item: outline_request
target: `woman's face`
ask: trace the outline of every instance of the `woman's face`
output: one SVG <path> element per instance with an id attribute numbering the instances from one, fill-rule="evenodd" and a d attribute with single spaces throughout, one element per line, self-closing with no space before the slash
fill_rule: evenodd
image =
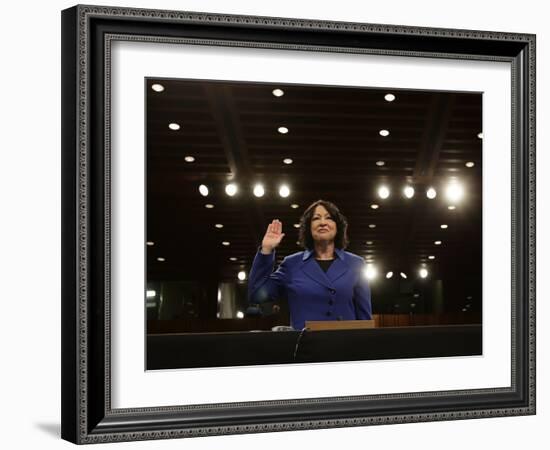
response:
<path id="1" fill-rule="evenodd" d="M 337 231 L 337 227 L 336 223 L 324 206 L 318 205 L 315 209 L 312 218 L 310 228 L 314 242 L 333 242 L 336 236 Z"/>

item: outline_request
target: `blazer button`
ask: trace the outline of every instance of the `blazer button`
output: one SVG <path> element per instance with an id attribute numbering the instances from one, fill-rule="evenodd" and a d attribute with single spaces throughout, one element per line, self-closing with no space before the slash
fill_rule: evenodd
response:
<path id="1" fill-rule="evenodd" d="M 336 290 L 331 288 L 330 287 L 329 292 L 334 295 L 336 292 Z"/>
<path id="2" fill-rule="evenodd" d="M 327 311 L 326 314 L 327 316 L 331 316 L 333 314 L 329 311 Z"/>
<path id="3" fill-rule="evenodd" d="M 329 306 L 330 305 L 334 305 L 332 304 L 334 303 L 332 299 L 328 301 Z"/>

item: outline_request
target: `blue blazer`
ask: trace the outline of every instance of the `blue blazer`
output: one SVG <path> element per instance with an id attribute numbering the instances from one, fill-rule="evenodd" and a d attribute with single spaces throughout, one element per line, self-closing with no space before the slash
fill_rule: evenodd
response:
<path id="1" fill-rule="evenodd" d="M 284 299 L 288 301 L 292 328 L 300 330 L 305 327 L 305 320 L 366 320 L 372 318 L 371 296 L 370 289 L 364 274 L 365 262 L 360 256 L 335 248 L 335 259 L 325 274 L 315 259 L 311 250 L 296 253 L 285 257 L 278 269 L 274 273 L 275 252 L 265 255 L 258 251 L 256 255 L 249 275 L 248 292 L 249 302 L 254 303 Z"/>

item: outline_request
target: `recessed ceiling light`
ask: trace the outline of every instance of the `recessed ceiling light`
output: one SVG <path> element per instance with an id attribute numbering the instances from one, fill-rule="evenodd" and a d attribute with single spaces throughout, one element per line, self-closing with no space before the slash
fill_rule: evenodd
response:
<path id="1" fill-rule="evenodd" d="M 380 206 L 376 204 L 372 204 L 369 206 L 373 209 L 378 209 L 379 207 Z"/>
<path id="2" fill-rule="evenodd" d="M 392 278 L 393 277 L 393 273 L 394 272 L 391 271 L 387 272 L 386 277 L 388 279 Z"/>
<path id="3" fill-rule="evenodd" d="M 411 198 L 413 197 L 415 192 L 413 187 L 411 186 L 406 186 L 403 191 L 405 196 L 410 199 Z"/>
<path id="4" fill-rule="evenodd" d="M 441 245 L 442 243 L 442 241 L 437 240 L 439 241 L 434 241 L 434 245 Z"/>
<path id="5" fill-rule="evenodd" d="M 385 162 L 380 160 L 381 161 L 377 161 L 376 164 L 377 166 L 381 167 L 385 165 Z"/>
<path id="6" fill-rule="evenodd" d="M 160 262 L 164 262 L 165 260 L 166 259 L 162 257 L 158 257 L 157 260 L 158 261 Z"/>
<path id="7" fill-rule="evenodd" d="M 227 195 L 232 197 L 233 196 L 237 194 L 238 188 L 236 184 L 234 183 L 230 183 L 226 185 L 225 190 L 225 191 Z"/>
<path id="8" fill-rule="evenodd" d="M 300 228 L 300 224 L 299 223 L 295 223 L 293 226 L 296 228 Z"/>
<path id="9" fill-rule="evenodd" d="M 388 135 L 390 134 L 389 130 L 383 129 L 379 131 L 379 134 L 384 137 L 390 136 Z"/>
<path id="10" fill-rule="evenodd" d="M 441 224 L 440 227 L 442 229 L 447 229 L 448 227 L 448 225 L 446 224 Z"/>
<path id="11" fill-rule="evenodd" d="M 407 279 L 407 275 L 403 272 L 400 272 L 400 276 L 404 279 Z"/>
<path id="12" fill-rule="evenodd" d="M 469 168 L 471 168 L 475 166 L 475 163 L 471 161 L 469 161 L 465 163 L 465 166 Z"/>
<path id="13" fill-rule="evenodd" d="M 153 246 L 154 244 L 154 242 L 152 241 L 147 241 L 146 244 L 148 246 Z"/>
<path id="14" fill-rule="evenodd" d="M 215 227 L 219 229 L 223 228 L 225 226 L 222 224 L 218 224 L 220 223 L 216 224 L 215 223 Z"/>
<path id="15" fill-rule="evenodd" d="M 235 257 L 230 257 L 229 260 L 233 261 L 237 261 L 237 258 Z"/>
<path id="16" fill-rule="evenodd" d="M 284 160 L 283 158 L 283 163 L 288 165 L 293 163 L 293 160 L 290 158 L 285 158 Z"/>
<path id="17" fill-rule="evenodd" d="M 205 208 L 210 209 L 214 208 L 214 205 L 212 204 L 205 204 Z"/>
<path id="18" fill-rule="evenodd" d="M 191 163 L 195 161 L 195 158 L 192 156 L 185 156 L 184 158 L 185 162 Z"/>
<path id="19" fill-rule="evenodd" d="M 152 90 L 154 90 L 156 92 L 163 92 L 164 90 L 164 86 L 161 84 L 156 83 L 151 86 Z"/>
<path id="20" fill-rule="evenodd" d="M 155 298 L 156 296 L 156 291 L 154 290 L 147 290 L 146 293 L 146 297 L 149 298 Z"/>
<path id="21" fill-rule="evenodd" d="M 421 278 L 426 278 L 428 275 L 428 270 L 426 268 L 422 268 L 419 270 L 419 274 Z"/>
<path id="22" fill-rule="evenodd" d="M 239 320 L 240 319 L 244 318 L 244 313 L 241 311 L 237 311 L 236 316 Z"/>
<path id="23" fill-rule="evenodd" d="M 208 196 L 209 192 L 209 190 L 207 186 L 203 184 L 202 183 L 199 187 L 199 191 L 202 196 Z"/>
<path id="24" fill-rule="evenodd" d="M 463 186 L 457 182 L 455 181 L 451 181 L 448 185 L 445 192 L 446 196 L 448 200 L 454 202 L 458 202 L 463 198 L 464 194 Z"/>
<path id="25" fill-rule="evenodd" d="M 377 270 L 375 266 L 373 264 L 369 263 L 366 266 L 364 273 L 365 277 L 370 280 L 372 280 L 376 278 L 377 276 Z"/>
<path id="26" fill-rule="evenodd" d="M 180 129 L 180 125 L 176 123 L 170 123 L 168 126 L 171 130 L 176 131 Z"/>
<path id="27" fill-rule="evenodd" d="M 436 190 L 432 187 L 431 187 L 426 191 L 426 195 L 428 199 L 434 199 L 437 195 L 437 194 Z"/>
<path id="28" fill-rule="evenodd" d="M 390 102 L 394 101 L 396 97 L 395 96 L 394 94 L 389 93 L 387 94 L 386 94 L 384 98 L 385 98 L 386 101 Z"/>
<path id="29" fill-rule="evenodd" d="M 483 139 L 483 133 L 481 132 L 480 133 L 479 132 L 477 136 L 479 139 Z"/>
<path id="30" fill-rule="evenodd" d="M 430 255 L 429 254 L 428 259 L 433 260 L 435 259 L 435 256 L 434 255 Z"/>
<path id="31" fill-rule="evenodd" d="M 291 204 L 290 207 L 294 209 L 300 208 L 299 207 L 299 205 L 297 204 Z"/>
<path id="32" fill-rule="evenodd" d="M 244 271 L 239 271 L 237 276 L 240 281 L 244 281 L 246 278 L 246 272 Z"/>
<path id="33" fill-rule="evenodd" d="M 265 192 L 265 190 L 262 184 L 259 183 L 255 185 L 253 191 L 254 196 L 259 197 L 260 197 L 264 196 Z"/>
<path id="34" fill-rule="evenodd" d="M 277 97 L 280 97 L 284 95 L 284 91 L 281 89 L 274 89 L 272 92 L 273 95 Z"/>
<path id="35" fill-rule="evenodd" d="M 375 224 L 369 224 L 369 226 L 368 224 L 369 228 L 373 229 L 377 227 L 376 226 Z"/>
<path id="36" fill-rule="evenodd" d="M 453 205 L 449 205 L 448 208 L 450 210 L 455 210 L 456 208 L 457 207 Z"/>
<path id="37" fill-rule="evenodd" d="M 281 134 L 287 134 L 289 131 L 290 130 L 286 127 L 282 126 L 278 128 L 278 132 Z"/>
<path id="38" fill-rule="evenodd" d="M 386 186 L 380 186 L 378 190 L 378 196 L 382 199 L 386 199 L 389 197 L 390 193 L 390 191 L 388 187 Z"/>
<path id="39" fill-rule="evenodd" d="M 227 246 L 231 245 L 230 244 L 230 242 L 228 241 L 224 241 L 223 240 L 222 245 Z"/>
<path id="40" fill-rule="evenodd" d="M 366 241 L 367 246 L 368 245 L 372 245 L 373 243 L 373 241 Z"/>
<path id="41" fill-rule="evenodd" d="M 288 186 L 286 185 L 282 185 L 279 189 L 279 195 L 284 198 L 288 197 L 290 194 L 290 190 Z"/>

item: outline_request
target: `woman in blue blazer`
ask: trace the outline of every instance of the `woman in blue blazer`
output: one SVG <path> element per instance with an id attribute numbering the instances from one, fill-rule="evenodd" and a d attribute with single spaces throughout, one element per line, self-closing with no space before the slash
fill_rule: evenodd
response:
<path id="1" fill-rule="evenodd" d="M 282 224 L 279 220 L 273 220 L 268 226 L 260 248 L 255 257 L 249 276 L 248 292 L 250 304 L 283 299 L 288 301 L 292 328 L 299 330 L 305 328 L 305 321 L 334 320 L 366 320 L 372 318 L 372 313 L 370 289 L 364 274 L 365 264 L 363 258 L 343 250 L 348 244 L 346 219 L 335 205 L 329 201 L 318 200 L 308 207 L 300 219 L 299 242 L 306 250 L 286 257 L 274 273 L 275 249 L 283 239 Z"/>

